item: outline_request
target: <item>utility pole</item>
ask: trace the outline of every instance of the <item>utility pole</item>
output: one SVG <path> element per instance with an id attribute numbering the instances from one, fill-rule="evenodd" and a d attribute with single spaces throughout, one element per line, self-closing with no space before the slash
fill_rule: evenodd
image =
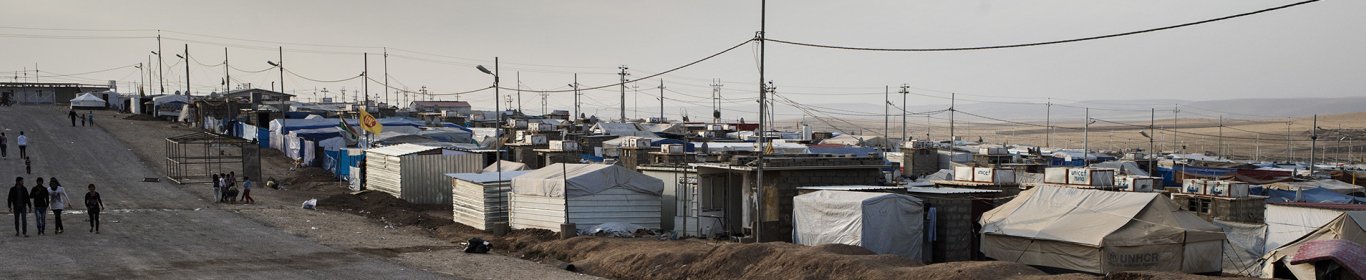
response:
<path id="1" fill-rule="evenodd" d="M 389 92 L 389 86 L 388 82 L 389 76 L 387 70 L 387 47 L 383 48 L 383 58 L 384 83 L 384 93 L 385 95 L 384 102 L 386 106 L 390 106 Z"/>
<path id="2" fill-rule="evenodd" d="M 661 122 L 665 122 L 665 116 L 664 105 L 665 101 L 664 96 L 664 90 L 666 89 L 662 80 L 661 78 L 660 83 L 660 84 L 658 88 L 660 91 L 660 98 L 659 96 L 660 104 L 660 110 L 659 121 Z"/>
<path id="3" fill-rule="evenodd" d="M 619 71 L 620 79 L 620 95 L 621 101 L 620 114 L 620 118 L 622 122 L 626 122 L 625 105 L 626 107 L 626 97 L 625 93 L 626 85 L 626 76 L 630 74 L 627 73 L 628 67 L 625 65 L 619 66 L 620 72 Z"/>
<path id="4" fill-rule="evenodd" d="M 1172 144 L 1173 154 L 1179 153 L 1178 147 L 1179 147 L 1177 138 L 1179 135 L 1177 132 L 1178 127 L 1178 123 L 1180 108 L 1178 103 L 1174 108 L 1173 112 L 1174 114 L 1172 132 L 1173 136 L 1172 137 Z"/>
<path id="5" fill-rule="evenodd" d="M 579 90 L 579 84 L 577 81 L 577 72 L 574 75 L 574 82 L 572 86 L 574 90 L 574 103 L 573 108 L 574 114 L 573 118 L 575 127 L 575 131 L 577 132 L 579 124 L 580 105 L 579 100 L 580 95 Z"/>
<path id="6" fill-rule="evenodd" d="M 191 93 L 190 76 L 190 56 L 188 50 L 188 44 L 185 44 L 184 47 L 185 59 L 186 77 L 185 84 L 186 88 L 185 95 L 190 97 Z"/>
<path id="7" fill-rule="evenodd" d="M 1051 135 L 1053 131 L 1053 127 L 1051 125 L 1051 106 L 1053 105 L 1051 102 L 1051 97 L 1046 104 L 1046 128 L 1045 126 L 1046 131 L 1045 142 L 1044 146 L 1047 147 L 1051 146 Z"/>
<path id="8" fill-rule="evenodd" d="M 224 67 L 225 71 L 224 86 L 224 94 L 231 90 L 231 86 L 232 84 L 230 74 L 230 70 L 228 54 L 228 49 L 226 46 L 224 49 Z"/>
<path id="9" fill-rule="evenodd" d="M 1089 165 L 1089 126 L 1091 123 L 1091 119 L 1089 116 L 1089 108 L 1086 108 L 1085 111 L 1084 134 L 1083 144 L 1084 146 L 1084 155 L 1082 160 L 1084 165 Z"/>
<path id="10" fill-rule="evenodd" d="M 956 93 L 951 93 L 951 105 L 949 109 L 950 115 L 950 151 L 950 163 L 952 163 L 956 156 L 956 130 L 955 126 L 956 108 Z"/>
<path id="11" fill-rule="evenodd" d="M 1219 137 L 1218 143 L 1219 147 L 1219 156 L 1226 159 L 1228 158 L 1225 149 L 1223 130 L 1224 125 L 1223 122 L 1223 118 L 1221 114 L 1219 117 L 1218 129 Z"/>
<path id="12" fill-rule="evenodd" d="M 1294 160 L 1293 147 L 1292 149 L 1291 136 L 1292 132 L 1291 127 L 1293 123 L 1293 118 L 1287 117 L 1288 121 L 1286 123 L 1287 132 L 1286 135 L 1286 148 L 1288 160 L 1287 161 L 1293 162 Z"/>
<path id="13" fill-rule="evenodd" d="M 281 93 L 285 92 L 284 87 L 285 89 L 284 80 L 284 74 L 285 68 L 283 64 L 283 56 L 282 45 L 278 49 L 278 62 L 277 67 L 279 68 L 280 90 Z M 344 98 L 344 88 L 343 90 L 343 100 Z M 286 107 L 285 111 L 289 110 Z"/>
<path id="14" fill-rule="evenodd" d="M 903 96 L 902 109 L 903 112 L 902 117 L 901 133 L 900 140 L 904 142 L 904 141 L 908 141 L 908 135 L 907 118 L 908 112 L 907 98 L 909 91 L 908 92 L 909 85 L 904 83 L 901 87 L 901 92 Z"/>
<path id="15" fill-rule="evenodd" d="M 1311 147 L 1309 161 L 1309 175 L 1311 178 L 1314 176 L 1317 144 L 1318 132 L 1317 120 L 1317 116 L 1315 113 L 1313 120 L 1313 125 L 1311 128 Z"/>
<path id="16" fill-rule="evenodd" d="M 712 95 L 713 119 L 713 124 L 719 124 L 721 115 L 719 109 L 720 104 L 721 100 L 721 89 L 723 85 L 720 83 L 719 79 L 714 79 L 710 85 L 713 91 Z"/>
<path id="17" fill-rule="evenodd" d="M 165 92 L 164 72 L 163 67 L 164 64 L 162 54 L 162 44 L 161 39 L 160 30 L 158 30 L 157 41 L 158 48 L 156 52 L 154 52 L 158 57 L 157 61 L 158 63 L 158 74 L 160 86 L 160 94 L 164 94 Z"/>
<path id="18" fill-rule="evenodd" d="M 521 113 L 523 112 L 521 96 L 521 88 L 522 84 L 520 81 L 520 73 L 519 71 L 515 74 L 517 82 L 516 80 L 517 85 L 516 94 L 517 112 Z"/>
<path id="19" fill-rule="evenodd" d="M 362 103 L 363 110 L 369 111 L 369 104 L 368 102 L 370 97 L 368 94 L 368 86 L 369 82 L 368 75 L 368 52 L 363 52 L 363 69 L 362 74 L 363 88 L 362 93 L 364 97 Z"/>
<path id="20" fill-rule="evenodd" d="M 540 93 L 541 100 L 542 112 L 541 110 L 542 115 L 547 115 L 551 112 L 548 111 L 548 102 L 547 104 L 548 93 L 544 92 Z"/>
<path id="21" fill-rule="evenodd" d="M 1156 162 L 1155 139 L 1156 136 L 1155 131 L 1155 108 L 1150 108 L 1150 119 L 1149 134 L 1148 136 L 1150 144 L 1149 155 L 1148 159 L 1149 161 L 1149 171 L 1152 173 L 1156 173 L 1156 170 L 1154 166 Z"/>
<path id="22" fill-rule="evenodd" d="M 889 122 L 890 114 L 889 110 L 890 104 L 890 93 L 889 86 L 884 85 L 884 137 L 881 149 L 884 153 L 885 152 L 889 151 L 888 143 L 889 131 Z"/>
<path id="23" fill-rule="evenodd" d="M 756 168 L 756 211 L 757 209 L 756 222 L 754 226 L 755 238 L 756 243 L 763 241 L 762 228 L 764 217 L 765 190 L 763 176 L 766 163 L 764 157 L 766 150 L 764 138 L 764 133 L 759 133 L 759 147 L 758 160 Z M 761 19 L 760 30 L 756 35 L 756 39 L 759 45 L 759 77 L 760 131 L 765 131 L 764 124 L 768 87 L 764 86 L 766 57 L 765 52 L 766 12 L 766 0 L 761 0 Z"/>

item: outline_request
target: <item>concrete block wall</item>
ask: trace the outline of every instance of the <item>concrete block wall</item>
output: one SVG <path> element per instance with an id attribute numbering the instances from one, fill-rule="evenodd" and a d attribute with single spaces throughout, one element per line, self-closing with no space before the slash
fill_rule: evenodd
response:
<path id="1" fill-rule="evenodd" d="M 939 155 L 935 149 L 912 149 L 908 148 L 901 150 L 903 154 L 903 160 L 902 162 L 904 166 L 903 171 L 905 176 L 922 176 L 935 173 L 939 170 Z"/>
<path id="2" fill-rule="evenodd" d="M 619 164 L 630 169 L 635 170 L 638 166 L 650 164 L 651 156 L 647 153 L 656 149 L 642 148 L 622 148 L 620 151 L 620 155 L 618 159 Z"/>
<path id="3" fill-rule="evenodd" d="M 881 171 L 875 168 L 857 169 L 795 170 L 765 171 L 765 179 L 764 208 L 762 221 L 765 221 L 764 241 L 791 241 L 792 227 L 793 198 L 798 194 L 797 187 L 808 186 L 851 185 L 877 185 L 881 177 Z"/>
<path id="4" fill-rule="evenodd" d="M 1183 194 L 1174 194 L 1172 198 L 1174 202 L 1183 209 L 1194 212 L 1199 216 L 1207 220 L 1217 219 L 1227 221 L 1258 224 L 1265 222 L 1265 198 L 1260 197 L 1238 198 L 1220 198 Z"/>
<path id="5" fill-rule="evenodd" d="M 976 222 L 973 218 L 972 204 L 967 196 L 955 197 L 951 195 L 920 195 L 912 194 L 920 199 L 930 207 L 934 207 L 936 213 L 935 233 L 934 240 L 930 241 L 927 231 L 926 236 L 930 259 L 933 263 L 971 260 L 978 248 L 974 246 L 979 235 L 973 230 Z"/>

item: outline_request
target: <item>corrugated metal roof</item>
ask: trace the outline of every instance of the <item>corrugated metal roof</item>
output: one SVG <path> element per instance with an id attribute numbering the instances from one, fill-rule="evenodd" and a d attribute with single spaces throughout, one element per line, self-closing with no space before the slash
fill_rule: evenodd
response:
<path id="1" fill-rule="evenodd" d="M 454 179 L 466 181 L 481 184 L 496 182 L 499 182 L 499 174 L 496 172 L 485 172 L 481 173 L 447 173 L 445 175 Z M 502 181 L 509 182 L 515 177 L 517 177 L 533 171 L 534 170 L 521 170 L 517 171 L 508 171 L 502 172 L 501 177 Z"/>
<path id="2" fill-rule="evenodd" d="M 413 144 L 400 144 L 398 145 L 386 146 L 384 147 L 368 149 L 367 152 L 369 152 L 392 156 L 400 156 L 423 152 L 440 149 L 440 147 L 436 147 Z"/>
<path id="3" fill-rule="evenodd" d="M 900 186 L 882 186 L 860 185 L 841 185 L 839 186 L 806 186 L 796 188 L 802 190 L 831 190 L 854 191 L 881 190 L 898 190 L 904 188 Z"/>
<path id="4" fill-rule="evenodd" d="M 978 189 L 964 188 L 942 187 L 907 187 L 908 192 L 913 194 L 917 193 L 934 194 L 972 194 L 995 193 L 1001 192 L 1001 190 L 992 190 Z"/>

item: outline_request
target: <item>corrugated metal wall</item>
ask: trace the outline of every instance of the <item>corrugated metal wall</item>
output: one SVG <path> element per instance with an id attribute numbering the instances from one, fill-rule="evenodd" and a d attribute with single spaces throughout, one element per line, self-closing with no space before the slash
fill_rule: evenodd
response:
<path id="1" fill-rule="evenodd" d="M 411 155 L 401 157 L 402 164 L 401 179 L 401 197 L 411 203 L 420 204 L 436 204 L 451 205 L 451 180 L 443 174 L 450 173 L 470 173 L 482 171 L 483 167 L 483 155 L 477 154 L 465 154 L 463 155 Z"/>
<path id="2" fill-rule="evenodd" d="M 375 153 L 367 153 L 365 176 L 366 184 L 367 189 L 386 192 L 397 197 L 402 197 L 401 192 L 400 181 L 401 177 L 400 173 L 401 169 L 399 158 L 387 156 Z"/>

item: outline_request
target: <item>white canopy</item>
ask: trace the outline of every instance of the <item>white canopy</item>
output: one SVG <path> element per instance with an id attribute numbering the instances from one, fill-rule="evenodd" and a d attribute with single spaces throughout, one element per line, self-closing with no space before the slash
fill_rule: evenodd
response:
<path id="1" fill-rule="evenodd" d="M 1222 229 L 1180 208 L 1172 201 L 1155 193 L 1120 192 L 1041 186 L 1023 192 L 1007 203 L 982 215 L 982 252 L 989 257 L 1006 260 L 1017 260 L 1022 263 L 1096 273 L 1139 270 L 1179 271 L 1189 273 L 1219 272 L 1222 265 L 1222 244 L 1225 237 Z"/>
<path id="2" fill-rule="evenodd" d="M 71 108 L 91 108 L 98 107 L 102 108 L 106 105 L 106 101 L 96 96 L 92 93 L 85 93 L 75 98 L 70 100 Z"/>
<path id="3" fill-rule="evenodd" d="M 922 257 L 923 245 L 922 237 L 924 212 L 922 201 L 914 197 L 900 194 L 826 190 L 801 195 L 794 197 L 794 231 L 793 242 L 804 245 L 841 244 L 861 246 L 879 254 L 894 254 L 911 260 L 920 261 Z"/>
<path id="4" fill-rule="evenodd" d="M 568 164 L 558 163 L 534 171 L 522 176 L 513 179 L 512 192 L 516 194 L 552 197 L 575 197 L 591 195 L 613 188 L 623 188 L 633 191 L 658 196 L 662 195 L 664 185 L 662 181 L 618 165 L 592 164 Z M 567 191 L 565 185 L 566 181 L 568 185 Z"/>

